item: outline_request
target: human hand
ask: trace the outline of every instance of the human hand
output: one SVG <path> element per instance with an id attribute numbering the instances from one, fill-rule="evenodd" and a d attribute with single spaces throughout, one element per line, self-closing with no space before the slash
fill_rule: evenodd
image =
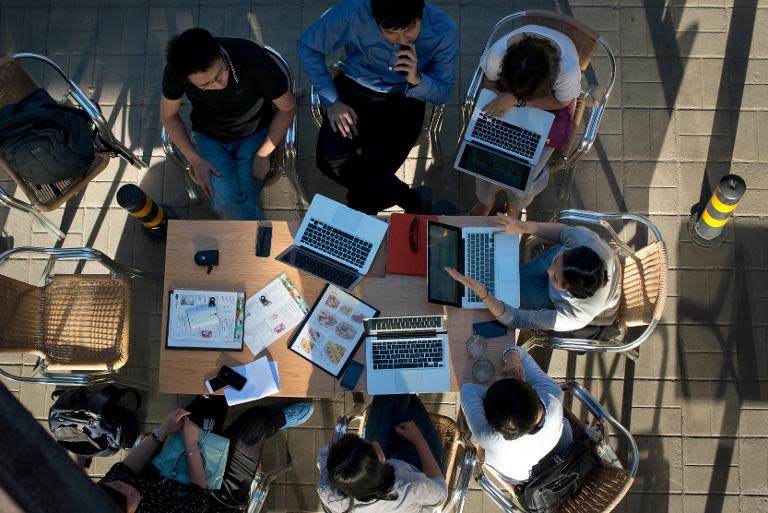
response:
<path id="1" fill-rule="evenodd" d="M 253 161 L 252 166 L 252 175 L 258 180 L 264 180 L 270 171 L 271 165 L 269 157 L 263 157 L 257 154 L 256 154 Z"/>
<path id="2" fill-rule="evenodd" d="M 195 422 L 185 417 L 182 422 L 183 422 L 181 430 L 181 436 L 187 449 L 190 450 L 198 447 L 199 435 L 199 429 Z"/>
<path id="3" fill-rule="evenodd" d="M 344 137 L 350 139 L 357 135 L 357 114 L 352 108 L 338 100 L 326 109 L 326 115 L 334 132 L 338 132 Z"/>
<path id="4" fill-rule="evenodd" d="M 181 408 L 172 411 L 168 414 L 161 424 L 155 431 L 156 434 L 162 438 L 166 438 L 172 434 L 175 433 L 181 429 L 183 419 L 191 413 Z"/>
<path id="5" fill-rule="evenodd" d="M 424 440 L 423 434 L 413 421 L 408 421 L 397 424 L 394 429 L 396 433 L 403 438 L 409 441 L 415 445 L 420 442 Z"/>
<path id="6" fill-rule="evenodd" d="M 517 234 L 521 235 L 527 233 L 527 223 L 513 217 L 511 217 L 501 213 L 497 213 L 495 225 L 501 229 L 497 231 L 497 233 L 510 234 Z"/>
<path id="7" fill-rule="evenodd" d="M 205 194 L 210 198 L 212 197 L 213 191 L 210 179 L 211 172 L 217 176 L 221 176 L 221 173 L 211 163 L 204 159 L 199 158 L 194 160 L 190 161 L 195 176 L 195 180 L 202 188 Z"/>
<path id="8" fill-rule="evenodd" d="M 522 365 L 519 351 L 510 348 L 504 352 L 503 359 L 502 375 L 505 377 L 510 377 L 525 382 L 525 371 Z"/>
<path id="9" fill-rule="evenodd" d="M 494 117 L 500 117 L 513 108 L 518 105 L 518 100 L 512 93 L 500 93 L 497 97 L 482 108 L 482 110 L 486 115 Z"/>
<path id="10" fill-rule="evenodd" d="M 483 284 L 476 280 L 468 276 L 459 273 L 455 268 L 445 267 L 445 271 L 455 280 L 462 284 L 465 287 L 473 291 L 481 298 L 485 298 L 488 296 L 488 292 Z"/>
<path id="11" fill-rule="evenodd" d="M 402 75 L 404 75 L 408 83 L 413 86 L 418 86 L 421 82 L 421 77 L 418 71 L 418 60 L 414 45 L 411 44 L 407 45 L 401 45 L 401 49 L 396 52 L 397 60 L 394 68 Z"/>

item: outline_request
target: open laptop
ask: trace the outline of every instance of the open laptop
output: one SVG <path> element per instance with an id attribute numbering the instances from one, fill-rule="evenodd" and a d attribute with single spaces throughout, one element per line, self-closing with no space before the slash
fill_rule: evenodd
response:
<path id="1" fill-rule="evenodd" d="M 420 393 L 437 393 L 450 391 L 449 346 L 447 332 L 447 317 L 443 315 L 430 315 L 411 317 L 381 317 L 365 319 L 364 324 L 366 336 L 365 343 L 366 351 L 367 391 L 369 395 Z"/>
<path id="2" fill-rule="evenodd" d="M 532 182 L 532 171 L 540 159 L 555 115 L 541 109 L 525 107 L 513 107 L 500 118 L 487 116 L 481 110 L 498 95 L 487 89 L 481 89 L 476 105 L 460 145 L 454 164 L 454 168 L 504 187 L 528 193 Z"/>
<path id="3" fill-rule="evenodd" d="M 464 308 L 485 308 L 483 301 L 471 290 L 465 287 L 451 277 L 444 269 L 450 267 L 482 283 L 490 294 L 513 307 L 518 307 L 520 303 L 519 250 L 519 235 L 496 233 L 499 228 L 489 227 L 471 227 L 459 228 L 430 220 L 428 224 L 428 274 L 428 302 Z"/>
<path id="4" fill-rule="evenodd" d="M 361 281 L 369 270 L 386 232 L 388 224 L 371 216 L 357 211 L 319 194 L 315 194 L 292 245 L 277 256 L 277 260 L 349 291 Z"/>

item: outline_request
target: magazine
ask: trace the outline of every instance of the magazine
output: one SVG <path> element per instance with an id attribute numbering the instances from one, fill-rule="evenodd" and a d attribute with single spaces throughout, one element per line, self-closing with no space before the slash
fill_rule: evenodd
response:
<path id="1" fill-rule="evenodd" d="M 284 272 L 269 284 L 251 296 L 246 302 L 245 312 L 244 341 L 251 352 L 256 356 L 299 324 L 308 312 L 308 306 L 301 295 Z"/>
<path id="2" fill-rule="evenodd" d="M 196 349 L 241 350 L 243 341 L 243 325 L 245 296 L 244 292 L 210 291 L 177 289 L 170 292 L 169 297 L 168 329 L 166 343 L 168 349 Z"/>
<path id="3" fill-rule="evenodd" d="M 294 334 L 287 347 L 335 377 L 339 377 L 349 361 L 354 355 L 364 336 L 363 319 L 377 316 L 381 312 L 334 285 L 328 284 L 313 307 L 305 321 Z"/>

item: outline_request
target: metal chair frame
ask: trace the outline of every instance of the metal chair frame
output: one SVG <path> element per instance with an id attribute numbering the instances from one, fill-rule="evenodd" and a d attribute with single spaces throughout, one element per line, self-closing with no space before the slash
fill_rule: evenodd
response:
<path id="1" fill-rule="evenodd" d="M 638 359 L 637 348 L 648 339 L 659 323 L 658 318 L 653 318 L 643 331 L 633 340 L 618 345 L 598 340 L 560 337 L 538 332 L 522 345 L 528 350 L 536 346 L 581 352 L 620 353 L 632 359 Z M 610 238 L 609 242 L 619 254 L 626 258 L 634 255 L 635 251 L 621 240 L 610 222 L 623 221 L 637 223 L 646 228 L 656 241 L 663 244 L 663 239 L 659 229 L 649 220 L 640 214 L 628 213 L 607 214 L 573 209 L 559 211 L 554 217 L 552 222 L 559 222 L 581 224 L 590 224 L 599 226 L 605 230 Z M 666 286 L 658 292 L 661 297 L 656 301 L 663 301 L 666 296 Z M 523 244 L 532 244 L 535 238 L 530 238 Z"/>
<path id="2" fill-rule="evenodd" d="M 608 422 L 626 442 L 630 453 L 630 459 L 626 467 L 622 465 L 615 453 L 605 438 L 597 439 L 592 429 L 587 428 L 591 438 L 595 441 L 597 452 L 601 459 L 602 464 L 609 465 L 622 469 L 627 469 L 628 478 L 622 489 L 623 495 L 628 491 L 632 484 L 638 468 L 639 456 L 637 444 L 630 432 L 607 412 L 591 394 L 581 385 L 575 382 L 568 382 L 561 384 L 562 390 L 579 400 L 596 422 L 602 425 L 603 421 Z M 477 466 L 475 479 L 481 489 L 505 513 L 526 513 L 513 497 L 487 475 L 498 476 L 497 472 L 483 464 Z"/>
<path id="3" fill-rule="evenodd" d="M 598 134 L 599 126 L 615 81 L 616 73 L 616 61 L 613 53 L 605 39 L 601 36 L 596 40 L 606 54 L 609 68 L 609 76 L 604 86 L 600 87 L 600 83 L 583 85 L 579 98 L 585 100 L 585 109 L 589 109 L 589 115 L 584 133 L 578 145 L 570 150 L 568 154 L 563 156 L 563 166 L 560 171 L 565 175 L 558 189 L 558 195 L 561 200 L 567 200 L 573 180 L 574 166 L 592 147 Z M 459 136 L 459 143 L 463 139 L 464 133 L 471 118 L 479 94 L 484 73 L 478 64 L 467 91 L 462 108 L 462 126 Z M 509 25 L 513 22 L 518 22 L 521 26 L 525 25 L 524 18 L 529 15 L 546 15 L 548 11 L 534 10 L 516 12 L 505 17 L 497 22 L 486 41 L 482 54 L 486 52 L 500 37 L 510 32 Z M 590 64 L 586 72 L 582 74 L 582 84 L 590 75 L 594 74 L 594 67 Z"/>
<path id="4" fill-rule="evenodd" d="M 93 123 L 101 140 L 114 154 L 137 168 L 147 168 L 146 164 L 135 155 L 120 141 L 114 136 L 97 104 L 89 98 L 81 88 L 73 80 L 69 78 L 59 65 L 47 57 L 32 53 L 18 53 L 10 57 L 15 60 L 29 59 L 41 62 L 53 68 L 67 84 L 67 89 L 61 101 L 66 101 L 69 96 L 89 117 Z M 65 239 L 65 234 L 48 219 L 41 214 L 34 204 L 20 200 L 7 193 L 4 189 L 0 186 L 0 204 L 23 211 L 31 215 L 46 229 L 55 235 L 59 241 Z"/>
<path id="5" fill-rule="evenodd" d="M 50 282 L 53 276 L 52 269 L 56 261 L 73 260 L 95 261 L 100 263 L 110 271 L 110 275 L 114 277 L 122 275 L 132 278 L 157 279 L 158 276 L 115 261 L 100 251 L 92 248 L 53 248 L 19 247 L 5 251 L 0 256 L 0 267 L 7 263 L 10 257 L 26 253 L 49 256 L 49 260 L 42 277 L 41 282 L 45 284 Z M 118 374 L 112 370 L 81 373 L 46 372 L 46 366 L 43 358 L 38 358 L 37 362 L 34 367 L 33 376 L 26 376 L 16 375 L 0 368 L 0 376 L 18 382 L 57 385 L 58 386 L 86 386 L 95 384 L 114 383 L 148 389 L 148 384 Z"/>
<path id="6" fill-rule="evenodd" d="M 308 204 L 306 194 L 297 174 L 297 152 L 296 148 L 297 128 L 297 117 L 295 116 L 282 143 L 278 145 L 271 163 L 271 174 L 278 174 L 288 178 L 297 196 L 297 210 L 304 210 Z M 191 165 L 187 159 L 173 144 L 166 129 L 161 127 L 161 140 L 163 149 L 167 159 L 174 163 L 182 173 L 185 183 L 186 192 L 191 201 L 197 201 L 200 197 Z M 289 63 L 281 54 L 271 47 L 264 45 L 263 47 L 275 61 L 288 80 L 289 84 L 289 91 L 296 97 L 296 80 Z"/>
<path id="7" fill-rule="evenodd" d="M 439 513 L 448 513 L 453 510 L 456 513 L 461 513 L 463 509 L 470 483 L 475 467 L 477 460 L 477 454 L 474 445 L 470 442 L 466 433 L 459 429 L 459 436 L 456 442 L 463 450 L 463 455 L 453 491 L 449 496 Z M 335 442 L 342 438 L 348 431 L 352 422 L 359 422 L 363 423 L 365 420 L 365 412 L 360 412 L 340 417 L 335 427 L 332 437 L 332 441 Z M 323 508 L 326 513 L 330 512 L 323 503 Z M 357 405 L 358 409 L 362 405 Z"/>

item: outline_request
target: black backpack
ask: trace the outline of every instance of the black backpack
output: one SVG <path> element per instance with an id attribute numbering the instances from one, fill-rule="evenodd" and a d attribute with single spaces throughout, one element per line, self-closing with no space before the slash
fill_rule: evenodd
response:
<path id="1" fill-rule="evenodd" d="M 0 109 L 0 158 L 6 161 L 16 174 L 36 184 L 50 184 L 61 180 L 82 177 L 87 173 L 95 158 L 94 135 L 91 121 L 87 114 L 80 109 L 57 103 L 44 89 L 38 88 L 15 104 L 8 105 Z"/>
<path id="2" fill-rule="evenodd" d="M 563 456 L 549 455 L 532 469 L 532 478 L 525 486 L 523 492 L 523 506 L 528 513 L 553 513 L 569 499 L 578 495 L 587 476 L 599 462 L 587 438 L 583 436 L 575 439 Z"/>
<path id="3" fill-rule="evenodd" d="M 139 425 L 135 413 L 141 405 L 141 397 L 134 388 L 120 389 L 112 385 L 108 385 L 97 391 L 90 387 L 76 387 L 54 391 L 52 397 L 56 400 L 49 412 L 48 420 L 50 428 L 57 442 L 68 451 L 87 458 L 112 455 L 122 448 L 130 448 L 138 436 Z M 130 398 L 134 404 L 128 408 L 123 406 Z"/>

